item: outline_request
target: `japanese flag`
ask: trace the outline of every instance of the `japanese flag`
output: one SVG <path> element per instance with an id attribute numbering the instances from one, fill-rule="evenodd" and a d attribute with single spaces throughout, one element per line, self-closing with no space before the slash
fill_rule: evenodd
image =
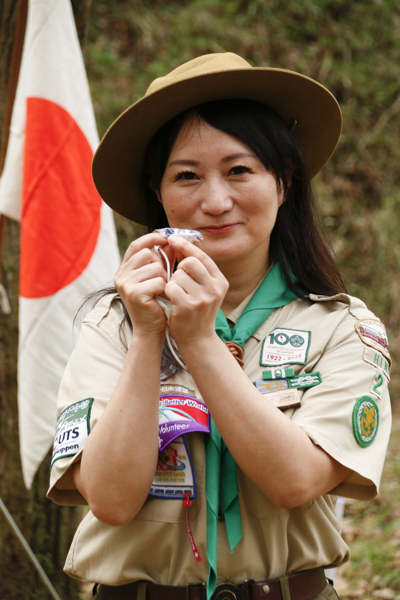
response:
<path id="1" fill-rule="evenodd" d="M 19 79 L 12 117 L 10 136 L 4 170 L 0 180 L 0 212 L 21 222 L 18 394 L 21 459 L 25 484 L 29 489 L 38 467 L 52 445 L 55 430 L 57 393 L 61 377 L 73 346 L 73 319 L 86 294 L 111 282 L 120 260 L 111 210 L 101 200 L 91 179 L 91 161 L 98 137 L 84 65 L 76 31 L 70 0 L 29 0 L 27 24 Z"/>

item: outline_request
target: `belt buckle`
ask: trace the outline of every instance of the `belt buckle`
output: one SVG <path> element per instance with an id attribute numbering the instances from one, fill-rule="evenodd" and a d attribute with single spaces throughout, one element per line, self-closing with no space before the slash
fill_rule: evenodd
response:
<path id="1" fill-rule="evenodd" d="M 227 583 L 225 583 L 217 586 L 210 600 L 244 600 L 241 589 L 235 585 Z"/>

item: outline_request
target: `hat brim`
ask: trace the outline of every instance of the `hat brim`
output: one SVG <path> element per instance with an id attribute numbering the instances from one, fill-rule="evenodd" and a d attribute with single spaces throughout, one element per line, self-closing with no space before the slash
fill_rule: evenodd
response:
<path id="1" fill-rule="evenodd" d="M 135 222 L 146 224 L 145 202 L 139 185 L 145 152 L 149 141 L 159 128 L 176 115 L 192 107 L 205 102 L 224 99 L 246 99 L 259 101 L 274 109 L 289 127 L 294 118 L 297 122 L 293 133 L 302 151 L 311 179 L 321 170 L 335 150 L 341 132 L 342 120 L 340 108 L 335 98 L 327 89 L 310 78 L 291 71 L 269 68 L 249 68 L 207 73 L 181 80 L 144 97 L 127 109 L 111 126 L 103 138 L 94 156 L 92 168 L 93 179 L 100 195 L 112 209 Z"/>

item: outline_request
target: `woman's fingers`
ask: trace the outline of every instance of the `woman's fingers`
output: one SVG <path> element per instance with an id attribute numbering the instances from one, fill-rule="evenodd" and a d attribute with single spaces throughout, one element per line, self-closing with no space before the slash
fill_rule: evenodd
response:
<path id="1" fill-rule="evenodd" d="M 134 330 L 150 334 L 155 333 L 159 335 L 164 333 L 166 322 L 165 314 L 154 297 L 164 294 L 167 277 L 165 260 L 160 253 L 153 249 L 155 245 L 162 248 L 168 262 L 172 263 L 174 259 L 174 253 L 173 248 L 168 247 L 168 241 L 158 233 L 151 233 L 131 243 L 117 272 L 114 280 L 115 286 L 130 316 Z"/>
<path id="2" fill-rule="evenodd" d="M 212 259 L 199 248 L 191 243 L 176 237 L 170 236 L 169 241 L 175 251 L 179 264 L 170 281 L 165 288 L 165 295 L 171 300 L 172 306 L 170 325 L 171 334 L 182 350 L 182 344 L 190 343 L 204 336 L 214 335 L 215 329 L 215 319 L 229 286 L 227 281 Z"/>
<path id="3" fill-rule="evenodd" d="M 221 273 L 214 261 L 199 247 L 181 237 L 172 235 L 168 239 L 168 243 L 174 250 L 179 264 L 187 257 L 195 257 L 203 264 L 211 276 L 217 277 L 221 275 Z"/>
<path id="4" fill-rule="evenodd" d="M 131 269 L 120 269 L 117 273 L 114 280 L 115 286 L 118 292 L 122 288 L 132 287 L 149 279 L 160 278 L 163 280 L 165 285 L 167 279 L 165 270 L 162 264 L 158 262 L 142 262 L 144 263 Z"/>
<path id="5" fill-rule="evenodd" d="M 151 249 L 155 246 L 158 245 L 164 248 L 164 247 L 168 245 L 168 240 L 162 236 L 157 232 L 152 232 L 154 233 L 147 234 L 133 241 L 129 246 L 125 254 L 123 259 L 122 264 L 128 262 L 131 257 L 139 252 L 144 249 Z"/>
<path id="6" fill-rule="evenodd" d="M 120 268 L 118 269 L 117 273 L 122 272 L 130 272 L 149 264 L 154 264 L 159 265 L 161 269 L 165 270 L 164 262 L 160 256 L 156 251 L 145 248 L 132 255 L 128 260 L 121 264 Z"/>

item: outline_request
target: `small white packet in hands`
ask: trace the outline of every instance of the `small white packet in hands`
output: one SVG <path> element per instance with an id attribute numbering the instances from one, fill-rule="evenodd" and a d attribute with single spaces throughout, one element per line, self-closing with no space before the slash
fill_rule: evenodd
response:
<path id="1" fill-rule="evenodd" d="M 196 230 L 173 228 L 167 227 L 169 228 L 156 229 L 155 231 L 159 233 L 164 237 L 168 238 L 172 235 L 177 235 L 184 238 L 189 242 L 200 241 L 204 239 L 202 234 Z"/>
<path id="2" fill-rule="evenodd" d="M 190 242 L 201 241 L 204 239 L 201 233 L 196 230 L 173 228 L 168 227 L 154 230 L 159 233 L 164 237 L 167 238 L 173 235 L 177 235 L 185 239 Z M 170 300 L 164 297 L 156 296 L 156 299 L 166 316 L 169 324 L 169 322 L 172 310 L 172 306 Z M 169 333 L 169 328 L 167 324 L 166 336 L 168 344 L 173 355 L 179 364 L 186 370 L 186 365 L 182 362 L 181 357 L 177 355 L 172 339 Z M 157 245 L 152 249 L 159 254 L 164 261 L 167 272 L 167 282 L 169 282 L 171 274 L 169 261 L 164 251 L 160 246 Z"/>

